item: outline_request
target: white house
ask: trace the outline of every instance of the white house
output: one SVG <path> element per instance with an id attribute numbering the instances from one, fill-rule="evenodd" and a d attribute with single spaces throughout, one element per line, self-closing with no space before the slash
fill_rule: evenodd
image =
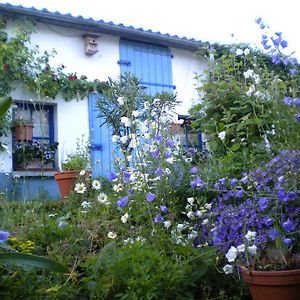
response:
<path id="1" fill-rule="evenodd" d="M 167 89 L 175 91 L 182 104 L 178 106 L 176 113 L 186 115 L 191 105 L 198 97 L 195 87 L 195 73 L 202 73 L 207 63 L 205 59 L 201 59 L 195 55 L 195 51 L 203 42 L 192 39 L 188 39 L 134 27 L 75 16 L 20 6 L 13 6 L 9 4 L 0 4 L 0 15 L 7 20 L 7 31 L 10 32 L 16 24 L 22 24 L 21 18 L 25 17 L 36 21 L 36 32 L 31 35 L 31 43 L 39 45 L 41 51 L 54 49 L 58 52 L 52 63 L 65 65 L 68 71 L 84 74 L 90 79 L 106 80 L 110 77 L 117 79 L 119 75 L 127 71 L 134 73 L 151 92 Z M 55 170 L 66 154 L 70 153 L 75 148 L 77 139 L 83 136 L 91 139 L 95 145 L 92 149 L 92 157 L 101 158 L 102 170 L 100 175 L 105 176 L 110 164 L 106 160 L 106 156 L 109 152 L 109 134 L 100 132 L 99 123 L 95 117 L 93 103 L 91 98 L 81 101 L 74 100 L 67 102 L 58 96 L 55 100 L 49 99 L 43 99 L 43 103 L 47 103 L 45 111 L 40 110 L 36 119 L 43 114 L 48 139 L 59 142 L 59 148 L 57 152 L 57 162 L 52 171 L 33 171 L 27 170 L 19 171 L 15 169 L 12 155 L 6 152 L 0 152 L 0 190 L 8 193 L 18 192 L 11 197 L 29 199 L 36 197 L 40 193 L 46 193 L 47 198 L 59 198 L 58 188 L 53 178 Z M 16 103 L 29 103 L 26 107 L 28 113 L 32 115 L 30 102 L 39 103 L 37 96 L 18 86 L 11 95 Z M 5 141 L 9 146 L 9 153 L 13 152 L 13 137 L 9 136 Z M 39 137 L 38 127 L 34 128 L 34 135 Z"/>

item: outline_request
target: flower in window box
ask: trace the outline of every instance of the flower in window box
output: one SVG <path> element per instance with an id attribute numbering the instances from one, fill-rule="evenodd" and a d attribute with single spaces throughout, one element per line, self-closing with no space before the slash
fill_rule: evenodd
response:
<path id="1" fill-rule="evenodd" d="M 38 140 L 34 139 L 31 141 L 17 141 L 15 145 L 15 149 L 14 153 L 17 166 L 22 168 L 26 168 L 31 163 L 34 161 L 39 161 L 43 165 L 49 164 L 55 161 L 55 152 L 57 148 L 58 144 L 57 142 L 51 144 Z"/>

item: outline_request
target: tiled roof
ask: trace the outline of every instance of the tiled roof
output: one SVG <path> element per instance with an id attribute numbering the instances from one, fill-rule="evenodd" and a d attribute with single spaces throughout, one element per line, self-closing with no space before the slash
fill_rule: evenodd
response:
<path id="1" fill-rule="evenodd" d="M 63 14 L 57 11 L 53 12 L 49 11 L 45 8 L 40 10 L 33 7 L 27 8 L 20 5 L 19 6 L 15 6 L 8 3 L 4 4 L 0 4 L 0 14 L 11 16 L 24 16 L 33 18 L 38 21 L 57 25 L 70 27 L 84 30 L 88 32 L 109 34 L 132 39 L 155 43 L 187 49 L 197 49 L 199 46 L 204 44 L 204 42 L 197 40 L 184 37 L 180 37 L 176 35 L 171 35 L 167 33 L 155 32 L 141 28 L 136 28 L 132 26 L 126 26 L 122 23 L 118 24 L 111 22 L 106 22 L 102 20 L 96 20 L 92 18 L 85 18 L 81 16 L 73 16 L 71 13 Z"/>

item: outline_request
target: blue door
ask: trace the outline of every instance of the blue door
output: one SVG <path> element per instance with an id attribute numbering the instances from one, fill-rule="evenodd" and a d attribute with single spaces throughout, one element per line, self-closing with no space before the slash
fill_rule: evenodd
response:
<path id="1" fill-rule="evenodd" d="M 111 131 L 107 124 L 101 125 L 104 121 L 103 118 L 99 117 L 99 111 L 96 106 L 96 102 L 99 95 L 96 93 L 91 93 L 88 100 L 89 104 L 89 117 L 90 135 L 91 151 L 92 173 L 93 177 L 100 176 L 107 177 L 113 169 L 113 153 L 114 149 L 111 140 Z"/>
<path id="2" fill-rule="evenodd" d="M 172 64 L 171 60 L 172 56 L 168 47 L 133 41 L 121 39 L 120 42 L 120 59 L 118 62 L 120 65 L 122 75 L 129 72 L 135 75 L 148 90 L 148 94 L 154 95 L 159 92 L 166 91 L 172 93 L 175 88 L 172 79 Z"/>

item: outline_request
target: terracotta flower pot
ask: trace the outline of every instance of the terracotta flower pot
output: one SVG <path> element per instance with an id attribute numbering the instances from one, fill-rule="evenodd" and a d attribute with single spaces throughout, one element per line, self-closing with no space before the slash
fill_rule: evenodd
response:
<path id="1" fill-rule="evenodd" d="M 54 174 L 54 177 L 58 184 L 61 196 L 63 200 L 70 194 L 74 187 L 75 183 L 77 177 L 79 172 L 77 171 L 64 171 L 62 172 L 58 172 Z"/>
<path id="2" fill-rule="evenodd" d="M 269 299 L 276 300 L 295 300 L 300 299 L 300 269 L 293 270 L 275 271 L 250 271 L 242 266 L 240 269 L 242 274 L 243 279 L 249 287 L 251 294 L 253 300 L 265 300 Z"/>
<path id="3" fill-rule="evenodd" d="M 17 141 L 25 140 L 28 141 L 32 141 L 33 135 L 33 130 L 34 126 L 30 124 L 17 124 L 19 125 L 15 125 L 14 129 L 15 137 Z"/>

